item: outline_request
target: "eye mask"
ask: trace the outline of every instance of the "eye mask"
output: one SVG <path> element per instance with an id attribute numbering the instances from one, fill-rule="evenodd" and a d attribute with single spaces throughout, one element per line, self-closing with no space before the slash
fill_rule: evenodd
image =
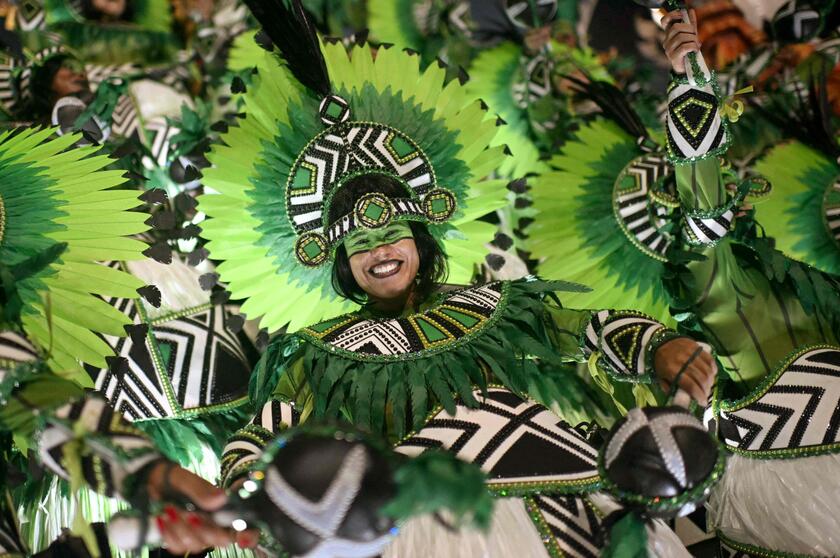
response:
<path id="1" fill-rule="evenodd" d="M 361 229 L 351 234 L 348 238 L 344 240 L 344 245 L 349 259 L 353 255 L 369 251 L 379 246 L 391 244 L 407 238 L 414 238 L 409 223 L 402 221 L 395 221 L 387 226 L 376 229 Z"/>

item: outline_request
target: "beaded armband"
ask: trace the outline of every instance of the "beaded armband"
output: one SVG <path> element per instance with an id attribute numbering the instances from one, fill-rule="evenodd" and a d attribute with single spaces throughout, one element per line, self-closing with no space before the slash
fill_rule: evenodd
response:
<path id="1" fill-rule="evenodd" d="M 719 95 L 716 78 L 713 74 L 711 82 L 699 87 L 691 86 L 686 79 L 675 78 L 668 89 L 668 108 L 666 134 L 669 157 L 674 163 L 688 163 L 726 152 L 730 142 L 730 137 L 726 123 L 719 112 Z"/>
<path id="2" fill-rule="evenodd" d="M 265 447 L 274 440 L 278 433 L 290 427 L 295 426 L 300 423 L 300 415 L 291 403 L 279 400 L 272 400 L 265 404 L 261 410 L 250 423 L 238 431 L 230 439 L 224 449 L 221 462 L 221 474 L 222 486 L 226 488 L 248 475 L 251 467 L 261 455 Z"/>
<path id="3" fill-rule="evenodd" d="M 652 381 L 651 366 L 653 353 L 665 340 L 667 329 L 659 322 L 643 314 L 631 311 L 619 311 L 605 310 L 593 314 L 585 330 L 584 351 L 587 357 L 594 353 L 599 353 L 599 365 L 615 380 L 648 383 Z"/>

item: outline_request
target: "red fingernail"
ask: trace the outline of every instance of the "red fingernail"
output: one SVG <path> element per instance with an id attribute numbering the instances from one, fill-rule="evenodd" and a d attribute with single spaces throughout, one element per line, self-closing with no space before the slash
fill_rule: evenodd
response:
<path id="1" fill-rule="evenodd" d="M 186 519 L 189 524 L 194 527 L 198 527 L 202 526 L 203 522 L 201 518 L 197 514 L 191 513 L 186 515 Z"/>
<path id="2" fill-rule="evenodd" d="M 165 522 L 163 516 L 156 516 L 155 518 L 157 525 L 158 529 L 161 533 L 164 531 L 165 527 Z"/>
<path id="3" fill-rule="evenodd" d="M 175 522 L 178 520 L 179 516 L 178 512 L 174 506 L 168 505 L 164 507 L 164 512 L 167 518 L 171 522 Z"/>
<path id="4" fill-rule="evenodd" d="M 245 549 L 255 548 L 258 542 L 258 538 L 250 533 L 242 532 L 237 534 L 237 538 L 236 543 L 240 548 Z"/>

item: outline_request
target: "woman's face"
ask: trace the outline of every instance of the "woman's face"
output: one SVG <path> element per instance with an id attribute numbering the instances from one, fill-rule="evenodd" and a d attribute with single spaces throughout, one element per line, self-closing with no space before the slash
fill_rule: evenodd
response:
<path id="1" fill-rule="evenodd" d="M 76 95 L 88 90 L 89 86 L 85 70 L 81 63 L 73 59 L 66 59 L 58 70 L 54 75 L 51 86 L 54 99 L 57 100 L 69 95 Z"/>
<path id="2" fill-rule="evenodd" d="M 92 4 L 93 8 L 102 14 L 106 19 L 115 20 L 121 18 L 126 10 L 127 0 L 92 0 Z"/>
<path id="3" fill-rule="evenodd" d="M 380 229 L 369 230 L 363 229 L 351 234 L 344 243 L 352 273 L 358 285 L 373 301 L 385 301 L 404 298 L 413 284 L 419 268 L 419 256 L 410 227 L 407 223 L 398 221 Z"/>

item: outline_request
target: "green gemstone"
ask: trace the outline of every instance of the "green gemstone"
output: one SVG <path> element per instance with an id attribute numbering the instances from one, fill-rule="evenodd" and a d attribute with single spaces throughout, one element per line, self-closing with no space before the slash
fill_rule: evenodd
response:
<path id="1" fill-rule="evenodd" d="M 401 158 L 404 158 L 412 154 L 416 151 L 415 147 L 399 136 L 395 135 L 391 142 L 391 146 L 396 154 Z"/>
<path id="2" fill-rule="evenodd" d="M 172 347 L 168 343 L 162 342 L 159 339 L 157 345 L 161 358 L 162 364 L 164 368 L 168 368 L 169 361 L 172 355 Z"/>
<path id="3" fill-rule="evenodd" d="M 328 105 L 326 110 L 326 114 L 334 119 L 336 119 L 340 117 L 344 109 L 343 106 L 331 100 Z"/>
<path id="4" fill-rule="evenodd" d="M 440 198 L 431 200 L 431 210 L 433 214 L 438 215 L 446 213 L 450 210 L 446 199 Z"/>
<path id="5" fill-rule="evenodd" d="M 318 242 L 314 240 L 311 240 L 303 246 L 303 252 L 312 260 L 320 256 L 323 250 L 322 249 Z"/>
<path id="6" fill-rule="evenodd" d="M 378 221 L 382 216 L 385 211 L 385 208 L 375 203 L 370 203 L 367 207 L 364 212 L 364 216 L 369 219 L 373 221 Z"/>
<path id="7" fill-rule="evenodd" d="M 292 189 L 307 189 L 311 187 L 312 172 L 310 169 L 303 166 L 300 166 L 295 173 L 292 183 Z"/>

